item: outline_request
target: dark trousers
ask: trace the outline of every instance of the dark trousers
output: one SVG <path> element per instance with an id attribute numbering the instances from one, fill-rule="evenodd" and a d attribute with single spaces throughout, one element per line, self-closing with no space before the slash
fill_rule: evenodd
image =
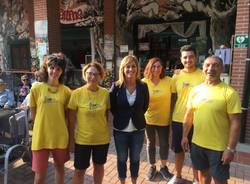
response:
<path id="1" fill-rule="evenodd" d="M 130 168 L 131 178 L 137 178 L 138 176 L 139 167 L 140 159 L 140 155 L 142 148 L 144 140 L 144 130 L 141 131 L 127 132 L 118 131 L 114 130 L 114 138 L 117 155 L 117 163 L 118 175 L 120 179 L 124 179 L 126 178 L 127 166 L 127 160 L 129 155 L 130 163 Z"/>

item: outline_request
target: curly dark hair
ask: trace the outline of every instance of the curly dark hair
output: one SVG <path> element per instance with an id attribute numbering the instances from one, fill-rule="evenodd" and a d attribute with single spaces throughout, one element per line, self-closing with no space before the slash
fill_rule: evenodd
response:
<path id="1" fill-rule="evenodd" d="M 43 62 L 43 63 L 40 68 L 39 72 L 41 72 L 42 77 L 43 75 L 42 80 L 43 82 L 47 82 L 48 80 L 48 67 L 53 66 L 58 66 L 62 69 L 62 73 L 60 77 L 59 78 L 59 83 L 63 83 L 64 75 L 66 66 L 65 55 L 60 52 L 61 53 L 55 53 L 48 55 L 47 56 Z"/>

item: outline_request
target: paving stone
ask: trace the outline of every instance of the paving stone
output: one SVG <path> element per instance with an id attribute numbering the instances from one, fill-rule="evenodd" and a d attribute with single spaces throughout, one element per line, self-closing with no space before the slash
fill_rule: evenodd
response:
<path id="1" fill-rule="evenodd" d="M 9 184 L 32 184 L 34 179 L 34 174 L 32 171 L 30 166 L 26 164 L 19 160 L 14 164 L 10 167 L 8 180 Z M 113 140 L 110 145 L 108 157 L 105 166 L 105 172 L 104 177 L 103 184 L 118 184 L 119 182 L 117 175 L 116 160 L 116 153 L 115 148 Z M 231 175 L 231 178 L 228 183 L 231 184 L 250 184 L 250 166 L 242 164 L 236 163 L 232 163 L 230 171 Z M 143 150 L 141 153 L 141 157 L 140 170 L 138 180 L 138 184 L 166 184 L 166 181 L 158 174 L 154 182 L 147 181 L 146 176 L 147 171 L 150 165 L 147 163 L 146 150 L 145 144 Z M 65 165 L 65 184 L 71 184 L 74 171 L 73 160 L 73 154 L 71 154 L 71 159 Z M 187 184 L 191 183 L 192 177 L 191 160 L 190 162 L 189 154 L 186 154 L 185 161 L 185 165 L 183 169 L 183 178 L 188 179 Z M 53 160 L 51 157 L 49 160 L 49 166 L 46 180 L 46 184 L 54 184 L 54 171 Z M 93 167 L 92 163 L 88 169 L 87 168 L 85 179 L 86 184 L 93 184 Z M 167 164 L 170 172 L 174 173 L 174 154 L 171 150 L 169 153 L 169 162 Z M 129 184 L 130 180 L 130 175 L 128 168 L 127 178 Z M 160 167 L 160 163 L 159 161 L 156 164 L 158 170 Z M 157 160 L 159 160 L 159 151 L 157 148 Z M 0 184 L 3 180 L 3 175 L 0 175 Z M 129 160 L 128 165 L 129 167 Z"/>

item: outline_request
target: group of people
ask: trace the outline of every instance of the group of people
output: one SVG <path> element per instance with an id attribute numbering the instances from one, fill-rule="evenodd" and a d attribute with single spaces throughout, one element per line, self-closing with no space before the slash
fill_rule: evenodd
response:
<path id="1" fill-rule="evenodd" d="M 41 68 L 43 75 L 43 82 L 33 86 L 30 91 L 30 108 L 34 124 L 32 142 L 32 169 L 35 173 L 34 183 L 45 183 L 49 155 L 52 154 L 54 159 L 56 183 L 64 183 L 64 163 L 68 161 L 70 152 L 74 152 L 74 162 L 75 172 L 72 180 L 74 184 L 84 183 L 84 176 L 92 157 L 94 184 L 101 184 L 104 176 L 104 167 L 107 157 L 111 134 L 109 122 L 109 110 L 113 116 L 113 134 L 117 157 L 117 166 L 118 176 L 121 184 L 126 183 L 127 173 L 127 163 L 128 157 L 130 162 L 129 168 L 132 184 L 137 183 L 140 163 L 140 155 L 146 134 L 148 161 L 151 166 L 148 172 L 148 179 L 153 181 L 158 171 L 156 167 L 156 141 L 158 136 L 159 144 L 160 164 L 159 173 L 170 183 L 183 183 L 182 172 L 185 152 L 190 149 L 193 166 L 195 183 L 210 183 L 212 177 L 216 183 L 226 183 L 229 176 L 229 164 L 233 158 L 240 131 L 240 101 L 239 96 L 233 88 L 220 81 L 220 77 L 223 67 L 220 57 L 210 56 L 204 61 L 203 70 L 196 68 L 196 52 L 192 45 L 184 45 L 180 51 L 180 59 L 185 69 L 177 71 L 172 78 L 166 76 L 162 61 L 158 58 L 150 58 L 144 72 L 144 78 L 140 80 L 140 68 L 137 58 L 132 55 L 125 56 L 120 63 L 118 80 L 114 83 L 109 91 L 99 85 L 104 76 L 104 67 L 99 63 L 94 61 L 84 66 L 81 73 L 86 84 L 72 91 L 63 84 L 63 76 L 65 72 L 66 62 L 64 57 L 60 54 L 52 54 L 47 56 Z M 172 131 L 171 149 L 175 152 L 175 175 L 169 172 L 167 165 L 170 137 Z"/>
<path id="2" fill-rule="evenodd" d="M 31 86 L 39 80 L 39 73 L 37 70 L 34 75 L 34 80 L 32 81 L 31 82 L 27 74 L 25 74 L 20 77 L 22 85 L 19 86 L 18 91 L 16 96 L 13 91 L 9 89 L 8 90 L 8 85 L 4 80 L 0 78 L 0 108 L 5 109 L 15 108 L 19 108 L 24 109 L 28 107 L 28 104 L 29 94 Z"/>

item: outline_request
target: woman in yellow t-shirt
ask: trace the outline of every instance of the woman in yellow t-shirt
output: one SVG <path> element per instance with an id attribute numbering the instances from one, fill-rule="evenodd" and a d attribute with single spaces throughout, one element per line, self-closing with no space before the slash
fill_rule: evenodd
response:
<path id="1" fill-rule="evenodd" d="M 70 109 L 69 113 L 70 131 L 69 138 L 70 136 L 70 151 L 74 152 L 74 162 L 75 172 L 73 178 L 73 183 L 83 183 L 85 172 L 89 166 L 90 158 L 91 156 L 94 165 L 94 169 L 93 173 L 94 179 L 94 183 L 102 183 L 103 178 L 104 174 L 104 165 L 107 159 L 107 154 L 110 140 L 110 136 L 108 122 L 108 110 L 110 107 L 109 98 L 109 94 L 108 90 L 99 86 L 99 82 L 103 79 L 104 75 L 104 70 L 101 64 L 97 62 L 92 62 L 83 67 L 83 77 L 87 84 L 73 91 L 70 100 L 68 107 Z"/>
<path id="2" fill-rule="evenodd" d="M 64 183 L 64 163 L 69 160 L 68 141 L 69 143 L 68 134 L 68 127 L 66 119 L 67 111 L 67 105 L 70 97 L 71 91 L 69 88 L 62 84 L 63 76 L 65 69 L 66 63 L 63 55 L 59 54 L 50 54 L 47 58 L 41 68 L 41 72 L 43 76 L 43 82 L 39 83 L 35 85 L 31 88 L 30 97 L 30 105 L 31 115 L 34 122 L 32 141 L 32 169 L 35 173 L 34 183 L 45 183 L 46 174 L 48 163 L 49 154 L 52 153 L 54 159 L 55 167 L 55 177 L 56 183 Z"/>
<path id="3" fill-rule="evenodd" d="M 148 109 L 145 114 L 146 122 L 146 128 L 147 150 L 148 158 L 151 165 L 148 172 L 148 180 L 153 180 L 157 173 L 156 167 L 155 165 L 156 161 L 155 157 L 156 151 L 156 133 L 158 134 L 159 142 L 159 151 L 161 162 L 161 167 L 159 171 L 164 179 L 169 180 L 173 175 L 169 171 L 166 165 L 167 160 L 168 156 L 169 144 L 169 127 L 170 115 L 171 93 L 171 78 L 166 76 L 165 77 L 165 72 L 162 61 L 158 58 L 155 57 L 150 59 L 145 69 L 144 74 L 145 79 L 141 79 L 148 85 L 149 91 L 149 105 Z"/>

